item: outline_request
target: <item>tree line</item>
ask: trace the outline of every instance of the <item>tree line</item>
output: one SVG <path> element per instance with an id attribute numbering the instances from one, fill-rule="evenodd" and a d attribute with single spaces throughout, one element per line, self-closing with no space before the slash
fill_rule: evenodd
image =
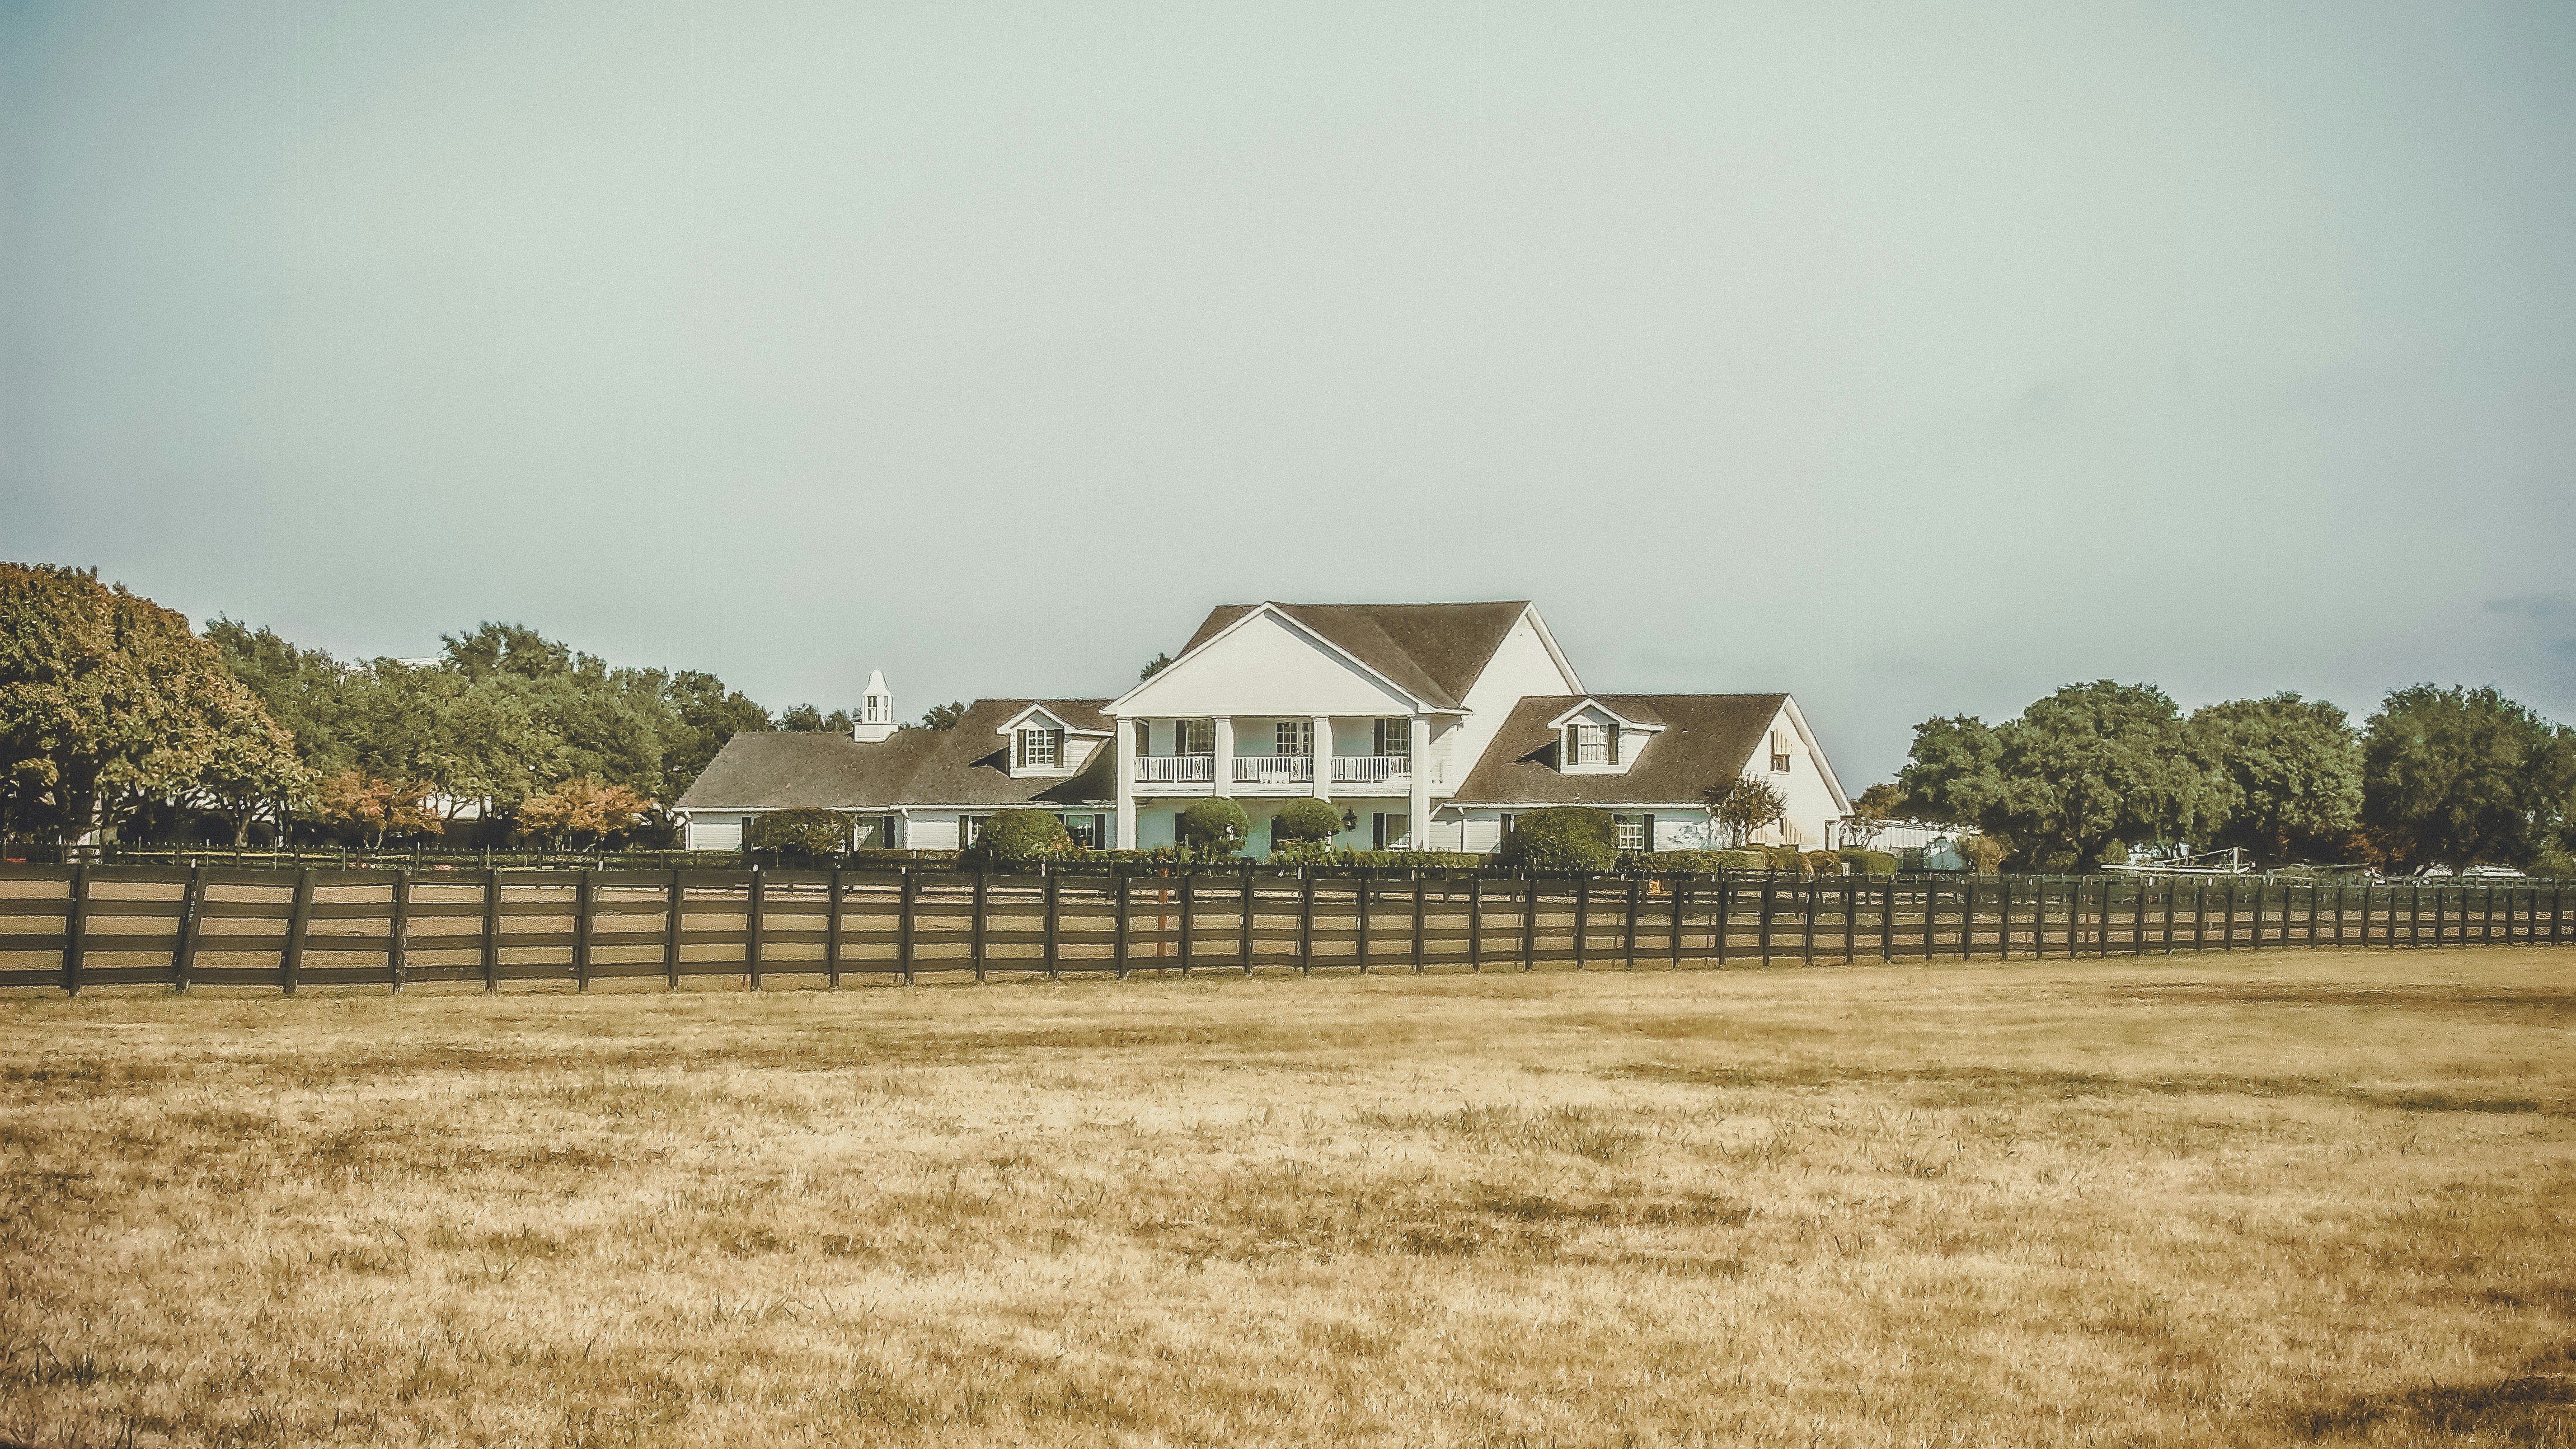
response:
<path id="1" fill-rule="evenodd" d="M 1989 864 L 2055 872 L 2126 860 L 2132 846 L 2244 851 L 2260 864 L 2345 864 L 2408 871 L 2428 866 L 2506 865 L 2553 875 L 2576 874 L 2576 735 L 2493 689 L 2422 684 L 2392 691 L 2358 727 L 2339 706 L 2292 692 L 2213 704 L 2186 714 L 2154 686 L 2103 681 L 2064 686 L 2000 725 L 1970 715 L 1936 718 L 1917 725 L 1908 762 L 1894 781 L 1862 792 L 1863 814 L 1928 820 L 1975 830 Z"/>
<path id="2" fill-rule="evenodd" d="M 0 564 L 0 837 L 271 842 L 283 837 L 366 842 L 439 836 L 460 845 L 536 838 L 560 844 L 668 838 L 670 808 L 734 733 L 775 729 L 848 730 L 849 714 L 799 704 L 774 716 L 710 672 L 614 666 L 519 624 L 489 623 L 443 638 L 436 658 L 345 660 L 226 617 L 194 632 L 184 616 L 78 568 Z"/>

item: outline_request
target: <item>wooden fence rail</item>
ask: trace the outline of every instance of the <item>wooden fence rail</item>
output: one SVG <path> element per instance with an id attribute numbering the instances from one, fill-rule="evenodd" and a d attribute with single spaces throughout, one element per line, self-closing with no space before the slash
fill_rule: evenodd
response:
<path id="1" fill-rule="evenodd" d="M 1248 866 L 997 874 L 935 868 L 699 870 L 254 869 L 90 864 L 0 867 L 0 988 L 124 985 L 302 987 L 555 983 L 581 991 L 598 982 L 741 983 L 880 981 L 1154 971 L 1517 970 L 1759 962 L 2135 955 L 2270 948 L 2557 944 L 2572 940 L 2566 882 L 2414 882 L 2362 885 L 2199 879 L 1493 875 Z"/>

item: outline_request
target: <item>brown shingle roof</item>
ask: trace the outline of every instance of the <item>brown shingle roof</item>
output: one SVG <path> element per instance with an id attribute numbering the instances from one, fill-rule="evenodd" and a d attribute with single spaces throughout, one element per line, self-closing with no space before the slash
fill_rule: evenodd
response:
<path id="1" fill-rule="evenodd" d="M 1108 804 L 1114 797 L 1114 757 L 1106 740 L 1076 776 L 1015 779 L 1006 772 L 1008 741 L 994 730 L 1031 704 L 1042 705 L 1074 728 L 1112 730 L 1112 722 L 1099 711 L 1107 700 L 975 700 L 955 727 L 939 731 L 907 726 L 880 743 L 862 744 L 840 734 L 769 732 L 736 734 L 689 788 L 676 808 L 687 810 L 791 808 L 866 809 L 916 805 L 1005 806 L 1026 804 L 1051 806 Z"/>
<path id="2" fill-rule="evenodd" d="M 1526 600 L 1471 603 L 1413 604 L 1272 604 L 1405 690 L 1437 708 L 1457 708 L 1529 604 Z M 1260 606 L 1245 604 L 1220 606 L 1211 612 L 1183 649 L 1187 653 Z"/>
<path id="3" fill-rule="evenodd" d="M 1706 786 L 1735 778 L 1765 741 L 1765 733 L 1788 699 L 1787 694 L 1588 695 L 1625 718 L 1666 726 L 1651 736 L 1633 765 L 1625 773 L 1561 773 L 1556 767 L 1557 734 L 1548 723 L 1588 696 L 1530 696 L 1519 701 L 1450 802 L 1462 806 L 1514 805 L 1699 803 Z"/>

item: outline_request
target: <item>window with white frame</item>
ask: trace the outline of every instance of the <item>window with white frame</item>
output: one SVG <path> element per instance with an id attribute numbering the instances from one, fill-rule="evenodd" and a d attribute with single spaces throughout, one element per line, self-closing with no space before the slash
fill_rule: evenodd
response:
<path id="1" fill-rule="evenodd" d="M 1614 847 L 1622 852 L 1640 852 L 1650 849 L 1648 836 L 1650 816 L 1621 814 L 1614 816 Z"/>
<path id="2" fill-rule="evenodd" d="M 1099 849 L 1103 847 L 1102 816 L 1093 813 L 1059 814 L 1059 820 L 1065 825 L 1071 844 L 1082 849 Z"/>
<path id="3" fill-rule="evenodd" d="M 1407 719 L 1380 719 L 1375 722 L 1375 754 L 1381 756 L 1410 758 L 1412 720 Z"/>
<path id="4" fill-rule="evenodd" d="M 1062 762 L 1064 733 L 1061 729 L 1030 727 L 1015 731 L 1016 749 L 1014 767 L 1018 769 L 1057 769 Z"/>
<path id="5" fill-rule="evenodd" d="M 1175 745 L 1174 754 L 1186 756 L 1207 756 L 1215 754 L 1213 721 L 1206 719 L 1181 719 L 1174 722 Z"/>
<path id="6" fill-rule="evenodd" d="M 1275 753 L 1281 756 L 1304 756 L 1313 754 L 1313 729 L 1311 720 L 1278 721 L 1275 731 Z"/>
<path id="7" fill-rule="evenodd" d="M 1791 768 L 1791 760 L 1788 741 L 1784 732 L 1776 730 L 1771 732 L 1771 768 L 1773 773 L 1789 773 Z"/>
<path id="8" fill-rule="evenodd" d="M 1568 766 L 1601 767 L 1609 765 L 1609 732 L 1600 722 L 1578 721 L 1567 726 L 1562 748 L 1564 761 Z"/>

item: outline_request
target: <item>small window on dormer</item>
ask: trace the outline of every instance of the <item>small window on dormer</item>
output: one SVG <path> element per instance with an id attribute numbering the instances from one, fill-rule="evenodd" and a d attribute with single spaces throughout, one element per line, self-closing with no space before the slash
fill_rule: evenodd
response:
<path id="1" fill-rule="evenodd" d="M 1601 724 L 1581 720 L 1568 726 L 1563 748 L 1563 757 L 1567 765 L 1577 767 L 1601 767 L 1610 764 L 1610 733 Z"/>
<path id="2" fill-rule="evenodd" d="M 1017 756 L 1014 768 L 1031 769 L 1059 768 L 1062 757 L 1063 730 L 1048 728 L 1024 728 L 1016 731 Z"/>

